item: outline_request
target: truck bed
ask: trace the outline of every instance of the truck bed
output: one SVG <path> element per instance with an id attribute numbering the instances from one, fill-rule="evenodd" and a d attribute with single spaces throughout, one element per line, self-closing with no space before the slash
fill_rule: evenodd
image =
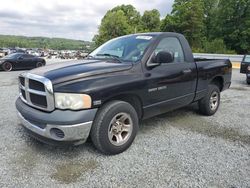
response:
<path id="1" fill-rule="evenodd" d="M 197 76 L 198 74 L 197 81 L 197 96 L 196 100 L 202 98 L 206 92 L 209 82 L 215 78 L 218 74 L 219 72 L 222 76 L 223 74 L 223 80 L 217 80 L 223 83 L 223 87 L 219 89 L 222 91 L 230 87 L 231 82 L 232 70 L 232 64 L 230 60 L 228 59 L 222 60 L 224 59 L 211 59 L 195 58 L 195 60 L 197 68 Z"/>
<path id="2" fill-rule="evenodd" d="M 221 59 L 215 59 L 201 58 L 194 58 L 194 61 L 198 63 L 200 62 L 207 61 L 214 61 L 223 60 Z"/>

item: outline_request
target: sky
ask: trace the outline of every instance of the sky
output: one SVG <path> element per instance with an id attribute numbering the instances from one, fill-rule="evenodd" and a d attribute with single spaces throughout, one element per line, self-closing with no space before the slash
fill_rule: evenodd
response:
<path id="1" fill-rule="evenodd" d="M 127 4 L 132 4 L 142 15 L 145 10 L 159 9 L 162 18 L 171 12 L 172 6 L 174 0 L 104 0 L 100 1 L 96 0 L 6 0 L 1 2 L 0 11 L 0 34 L 9 35 L 38 36 L 67 38 L 72 39 L 91 41 L 93 37 L 98 31 L 98 25 L 100 25 L 102 17 L 104 16 L 107 11 L 118 5 Z"/>

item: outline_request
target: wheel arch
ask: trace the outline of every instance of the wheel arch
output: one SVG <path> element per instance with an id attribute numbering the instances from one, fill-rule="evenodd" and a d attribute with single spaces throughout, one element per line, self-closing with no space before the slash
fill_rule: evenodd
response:
<path id="1" fill-rule="evenodd" d="M 113 96 L 105 101 L 104 103 L 106 103 L 114 100 L 118 100 L 126 102 L 133 106 L 137 113 L 139 119 L 142 119 L 143 115 L 142 101 L 141 101 L 140 97 L 134 94 L 119 94 L 114 96 Z"/>
<path id="2" fill-rule="evenodd" d="M 45 66 L 46 64 L 46 63 L 45 59 L 42 59 L 42 62 Z"/>
<path id="3" fill-rule="evenodd" d="M 223 89 L 224 84 L 224 80 L 222 76 L 218 76 L 214 77 L 211 81 L 210 84 L 213 84 L 219 87 L 220 91 L 224 90 Z"/>

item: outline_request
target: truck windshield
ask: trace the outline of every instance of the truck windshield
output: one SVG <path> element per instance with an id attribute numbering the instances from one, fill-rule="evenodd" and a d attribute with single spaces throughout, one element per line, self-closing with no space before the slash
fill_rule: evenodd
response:
<path id="1" fill-rule="evenodd" d="M 89 53 L 89 57 L 96 58 L 111 58 L 116 59 L 120 61 L 124 61 L 135 62 L 141 59 L 146 49 L 154 37 L 155 36 L 147 35 L 131 35 L 129 36 L 121 37 L 113 39 L 105 43 L 99 47 L 90 54 Z"/>

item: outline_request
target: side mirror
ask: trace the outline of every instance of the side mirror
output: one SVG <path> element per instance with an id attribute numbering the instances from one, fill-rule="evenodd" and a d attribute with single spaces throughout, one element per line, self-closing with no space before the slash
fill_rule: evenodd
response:
<path id="1" fill-rule="evenodd" d="M 23 57 L 21 56 L 17 58 L 19 59 L 17 60 L 23 60 Z"/>
<path id="2" fill-rule="evenodd" d="M 174 57 L 173 57 L 172 53 L 171 53 L 167 51 L 161 51 L 157 53 L 156 58 L 156 62 L 161 64 L 164 63 L 170 63 L 174 61 Z"/>
<path id="3" fill-rule="evenodd" d="M 174 61 L 174 57 L 173 54 L 167 51 L 161 51 L 156 54 L 153 54 L 152 58 L 151 56 L 151 60 L 148 64 L 148 67 L 154 67 L 164 63 L 170 63 Z"/>

